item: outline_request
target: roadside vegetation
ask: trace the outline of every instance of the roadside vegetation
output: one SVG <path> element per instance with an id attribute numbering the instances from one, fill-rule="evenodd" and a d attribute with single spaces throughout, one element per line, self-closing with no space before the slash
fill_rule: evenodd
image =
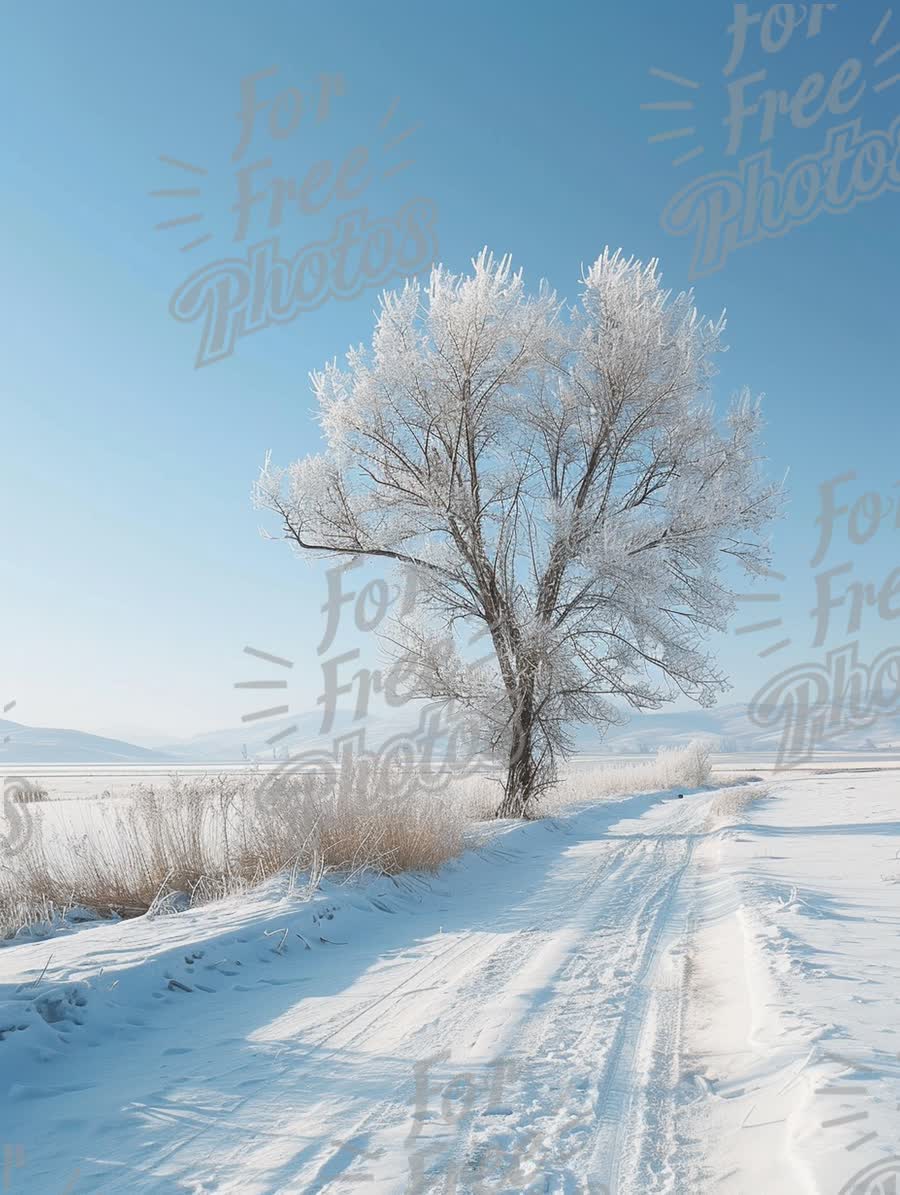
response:
<path id="1" fill-rule="evenodd" d="M 9 938 L 26 927 L 50 929 L 57 924 L 176 911 L 238 893 L 278 875 L 286 875 L 293 893 L 312 892 L 325 873 L 349 882 L 366 873 L 434 872 L 489 834 L 500 779 L 480 774 L 458 779 L 437 795 L 398 770 L 382 770 L 375 776 L 270 775 L 257 771 L 184 780 L 174 775 L 161 787 L 139 786 L 124 795 L 96 802 L 88 825 L 74 812 L 83 802 L 45 801 L 32 812 L 31 838 L 23 850 L 0 860 L 0 937 Z M 701 788 L 710 781 L 709 748 L 696 743 L 686 748 L 661 751 L 653 762 L 576 768 L 545 799 L 538 812 L 552 816 L 572 806 L 632 793 Z"/>

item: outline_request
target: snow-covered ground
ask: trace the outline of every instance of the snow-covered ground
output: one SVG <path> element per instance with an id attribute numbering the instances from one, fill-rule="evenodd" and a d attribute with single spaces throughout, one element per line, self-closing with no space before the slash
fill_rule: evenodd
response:
<path id="1" fill-rule="evenodd" d="M 165 786 L 175 772 L 184 779 L 207 776 L 248 774 L 248 764 L 169 762 L 154 764 L 56 764 L 22 765 L 16 771 L 43 789 L 54 799 L 81 798 L 92 802 L 101 794 L 124 795 L 138 785 Z M 900 768 L 900 750 L 878 752 L 817 751 L 813 760 L 792 766 L 793 773 Z M 714 753 L 710 756 L 714 773 L 722 777 L 744 772 L 771 773 L 780 771 L 775 752 L 746 752 Z M 573 774 L 590 769 L 626 766 L 655 760 L 657 754 L 655 750 L 641 753 L 598 753 L 582 752 L 572 760 L 569 766 Z M 274 771 L 279 765 L 262 763 L 254 766 L 261 775 Z"/>
<path id="2" fill-rule="evenodd" d="M 900 1171 L 900 1070 L 900 823 L 896 813 L 899 771 L 767 777 L 768 796 L 755 785 L 698 793 L 633 796 L 566 813 L 555 821 L 506 826 L 435 878 L 380 878 L 355 887 L 324 885 L 311 899 L 273 883 L 252 894 L 175 915 L 92 926 L 45 940 L 0 945 L 0 1134 L 6 1191 L 53 1195 L 64 1192 L 460 1192 L 793 1192 L 894 1191 Z"/>
<path id="3" fill-rule="evenodd" d="M 725 833 L 709 837 L 698 849 L 685 898 L 695 911 L 689 957 L 691 965 L 683 1050 L 685 1077 L 693 1076 L 704 1097 L 690 1105 L 686 1124 L 691 1138 L 703 1141 L 704 1189 L 737 1194 L 748 1190 L 891 1193 L 900 1190 L 900 1161 L 888 1162 L 900 1147 L 900 771 L 825 775 L 771 785 L 771 797 Z M 850 1181 L 871 1163 L 874 1168 L 858 1187 Z"/>

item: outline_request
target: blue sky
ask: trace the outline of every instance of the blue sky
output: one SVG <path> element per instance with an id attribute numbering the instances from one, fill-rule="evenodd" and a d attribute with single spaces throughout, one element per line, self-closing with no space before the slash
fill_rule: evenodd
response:
<path id="1" fill-rule="evenodd" d="M 288 699 L 293 709 L 309 708 L 320 690 L 321 573 L 260 537 L 249 489 L 267 448 L 284 462 L 317 447 L 307 372 L 369 334 L 377 290 L 317 308 L 237 342 L 234 354 L 197 370 L 200 325 L 173 319 L 168 302 L 189 274 L 275 235 L 285 256 L 330 236 L 338 216 L 361 207 L 382 220 L 418 197 L 435 205 L 440 259 L 459 270 L 485 243 L 574 297 L 580 269 L 610 243 L 642 257 L 659 256 L 668 285 L 690 285 L 694 240 L 663 229 L 660 216 L 676 191 L 768 148 L 777 169 L 823 149 L 829 129 L 859 117 L 863 129 L 887 130 L 900 106 L 899 57 L 878 62 L 900 37 L 900 17 L 882 22 L 883 8 L 867 2 L 822 13 L 821 32 L 802 26 L 788 38 L 775 22 L 750 24 L 744 58 L 728 77 L 730 5 L 689 7 L 649 0 L 642 4 L 412 6 L 172 3 L 19 6 L 1 57 L 6 126 L 2 223 L 6 301 L 3 394 L 1 704 L 13 699 L 21 721 L 165 738 L 234 724 L 248 705 L 233 683 L 256 674 L 240 650 L 247 643 L 295 660 Z M 717 271 L 693 280 L 703 311 L 729 310 L 728 351 L 715 390 L 722 403 L 740 384 L 765 393 L 772 472 L 790 471 L 790 508 L 774 537 L 781 600 L 765 611 L 785 629 L 728 637 L 719 645 L 739 699 L 748 699 L 767 677 L 849 639 L 837 609 L 825 646 L 812 647 L 813 576 L 828 566 L 852 562 L 850 578 L 880 586 L 896 561 L 896 327 L 897 193 L 889 189 L 877 198 L 736 250 Z M 244 242 L 235 242 L 236 169 L 271 157 L 253 179 L 302 178 L 323 159 L 338 167 L 358 145 L 369 146 L 374 177 L 362 194 L 345 200 L 333 193 L 319 211 L 291 211 L 273 232 L 256 204 Z M 895 505 L 866 544 L 849 543 L 841 521 L 828 559 L 812 569 L 820 483 L 851 470 L 859 475 L 840 497 L 877 493 Z M 735 155 L 726 154 L 727 84 L 763 70 L 766 77 L 746 85 L 748 100 L 770 87 L 791 94 L 819 71 L 793 114 L 778 117 L 764 142 L 760 113 L 748 116 Z M 262 108 L 249 145 L 237 160 L 242 79 L 274 67 L 257 85 Z M 859 630 L 867 657 L 895 641 L 894 622 L 869 608 Z M 274 100 L 289 87 L 279 111 L 289 135 L 274 139 L 267 123 Z M 339 75 L 345 84 L 319 122 L 318 104 Z M 779 633 L 794 643 L 775 657 L 757 656 Z M 196 198 L 156 197 L 151 191 L 200 186 Z M 842 63 L 858 54 L 860 71 L 831 84 Z M 157 232 L 155 225 L 194 212 L 201 220 Z M 681 127 L 697 132 L 651 143 L 650 138 Z M 160 155 L 203 168 L 203 176 L 162 161 Z M 179 246 L 208 233 L 211 239 L 184 253 Z M 693 108 L 641 108 L 674 101 Z M 673 166 L 702 143 L 705 152 Z"/>

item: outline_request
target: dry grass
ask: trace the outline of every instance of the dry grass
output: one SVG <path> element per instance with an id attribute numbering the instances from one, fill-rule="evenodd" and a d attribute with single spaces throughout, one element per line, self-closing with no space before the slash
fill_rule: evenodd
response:
<path id="1" fill-rule="evenodd" d="M 653 760 L 626 764 L 598 764 L 594 766 L 573 768 L 561 778 L 558 784 L 541 796 L 536 812 L 537 816 L 550 816 L 575 806 L 589 804 L 595 800 L 646 792 L 700 789 L 710 784 L 712 777 L 709 746 L 706 742 L 696 741 L 685 747 L 661 749 Z M 489 820 L 494 817 L 502 797 L 502 772 L 491 775 L 482 774 L 455 781 L 451 787 L 452 797 L 464 810 L 468 820 Z"/>
<path id="2" fill-rule="evenodd" d="M 283 872 L 311 890 L 325 872 L 351 878 L 363 873 L 433 872 L 463 851 L 471 822 L 492 818 L 502 795 L 497 777 L 480 775 L 454 780 L 444 792 L 429 792 L 408 773 L 382 770 L 374 776 L 358 770 L 336 781 L 307 774 L 272 776 L 253 772 L 185 780 L 174 777 L 163 788 L 139 787 L 121 801 L 103 801 L 89 832 L 49 831 L 51 820 L 35 814 L 32 845 L 0 865 L 0 939 L 26 926 L 52 924 L 63 918 L 129 916 L 184 907 L 231 895 Z M 545 815 L 614 795 L 702 787 L 710 780 L 709 751 L 702 744 L 660 752 L 653 762 L 575 770 L 542 800 L 538 812 Z"/>
<path id="3" fill-rule="evenodd" d="M 769 788 L 764 784 L 756 784 L 743 787 L 736 787 L 720 793 L 711 806 L 707 815 L 706 830 L 720 829 L 724 824 L 743 817 L 754 803 L 767 798 L 770 794 Z"/>
<path id="4" fill-rule="evenodd" d="M 7 936 L 25 925 L 58 920 L 74 908 L 103 916 L 133 916 L 161 909 L 183 907 L 233 894 L 282 872 L 313 886 L 326 871 L 350 877 L 366 872 L 434 871 L 463 850 L 465 822 L 458 804 L 424 797 L 394 775 L 382 773 L 379 777 L 345 777 L 336 785 L 319 776 L 297 775 L 273 779 L 257 774 L 171 781 L 165 788 L 141 787 L 116 810 L 104 805 L 103 823 L 89 834 L 51 834 L 37 826 L 33 845 L 7 862 L 0 880 L 0 936 Z"/>
<path id="5" fill-rule="evenodd" d="M 557 788 L 548 793 L 541 803 L 541 812 L 548 813 L 601 798 L 640 793 L 675 790 L 682 791 L 703 788 L 711 782 L 710 748 L 706 742 L 696 741 L 683 748 L 661 749 L 653 760 L 631 764 L 597 765 L 593 767 L 574 770 Z"/>

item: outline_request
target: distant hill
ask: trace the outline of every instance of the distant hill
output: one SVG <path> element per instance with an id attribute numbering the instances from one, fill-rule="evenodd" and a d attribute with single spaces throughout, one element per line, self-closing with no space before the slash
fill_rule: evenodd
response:
<path id="1" fill-rule="evenodd" d="M 333 727 L 324 735 L 321 730 L 323 710 L 309 710 L 195 736 L 187 740 L 161 744 L 160 751 L 183 762 L 212 763 L 234 763 L 246 759 L 266 762 L 308 750 L 329 750 L 334 739 L 365 727 L 367 747 L 377 747 L 391 736 L 415 727 L 416 715 L 410 710 L 400 709 L 389 714 L 370 715 L 358 722 L 354 721 L 352 710 L 340 709 L 336 714 Z"/>
<path id="2" fill-rule="evenodd" d="M 32 727 L 0 719 L 0 768 L 39 764 L 164 763 L 170 762 L 171 758 L 162 752 L 141 747 L 115 739 L 106 738 L 68 729 Z"/>
<path id="3" fill-rule="evenodd" d="M 238 762 L 243 758 L 268 761 L 305 750 L 328 750 L 334 738 L 365 726 L 367 745 L 373 749 L 392 736 L 415 729 L 417 716 L 413 706 L 371 715 L 357 724 L 348 710 L 339 710 L 333 728 L 326 734 L 321 733 L 322 711 L 309 711 L 197 736 L 184 742 L 161 744 L 159 750 L 184 762 Z M 685 745 L 696 738 L 707 740 L 715 751 L 725 753 L 775 752 L 778 748 L 783 726 L 761 727 L 750 720 L 745 704 L 734 704 L 708 709 L 698 708 L 686 711 L 633 714 L 625 725 L 611 728 L 603 739 L 590 727 L 579 727 L 575 734 L 578 751 L 588 754 L 652 754 L 662 747 Z M 900 715 L 885 715 L 872 725 L 851 730 L 823 745 L 834 750 L 861 750 L 896 749 L 900 744 Z M 276 737 L 293 728 L 292 733 Z"/>
<path id="4" fill-rule="evenodd" d="M 351 710 L 338 710 L 333 727 L 325 734 L 321 733 L 322 710 L 312 710 L 198 735 L 184 741 L 165 743 L 151 749 L 123 741 L 66 729 L 30 727 L 0 719 L 0 768 L 39 764 L 208 764 L 235 764 L 244 760 L 268 762 L 308 750 L 330 751 L 333 739 L 365 727 L 367 747 L 376 748 L 394 735 L 416 731 L 417 715 L 413 706 L 374 714 L 356 723 Z M 706 740 L 717 753 L 774 752 L 778 748 L 782 727 L 761 728 L 749 719 L 746 705 L 735 704 L 716 708 L 632 715 L 626 725 L 611 728 L 603 739 L 589 726 L 576 731 L 577 751 L 587 754 L 653 754 L 661 747 L 680 746 L 698 738 Z M 849 731 L 823 745 L 832 750 L 857 751 L 900 749 L 900 715 L 885 715 L 872 725 Z"/>
<path id="5" fill-rule="evenodd" d="M 715 751 L 725 753 L 772 752 L 778 749 L 784 726 L 779 720 L 770 727 L 761 727 L 749 718 L 747 704 L 732 704 L 710 709 L 636 714 L 623 726 L 611 728 L 601 742 L 591 728 L 578 728 L 577 739 L 579 749 L 586 752 L 631 753 L 652 753 L 661 747 L 685 745 L 693 739 L 707 740 Z M 900 714 L 884 714 L 870 725 L 850 729 L 821 744 L 823 748 L 843 751 L 895 749 L 900 745 Z M 827 707 L 820 707 L 818 712 L 824 715 Z"/>

